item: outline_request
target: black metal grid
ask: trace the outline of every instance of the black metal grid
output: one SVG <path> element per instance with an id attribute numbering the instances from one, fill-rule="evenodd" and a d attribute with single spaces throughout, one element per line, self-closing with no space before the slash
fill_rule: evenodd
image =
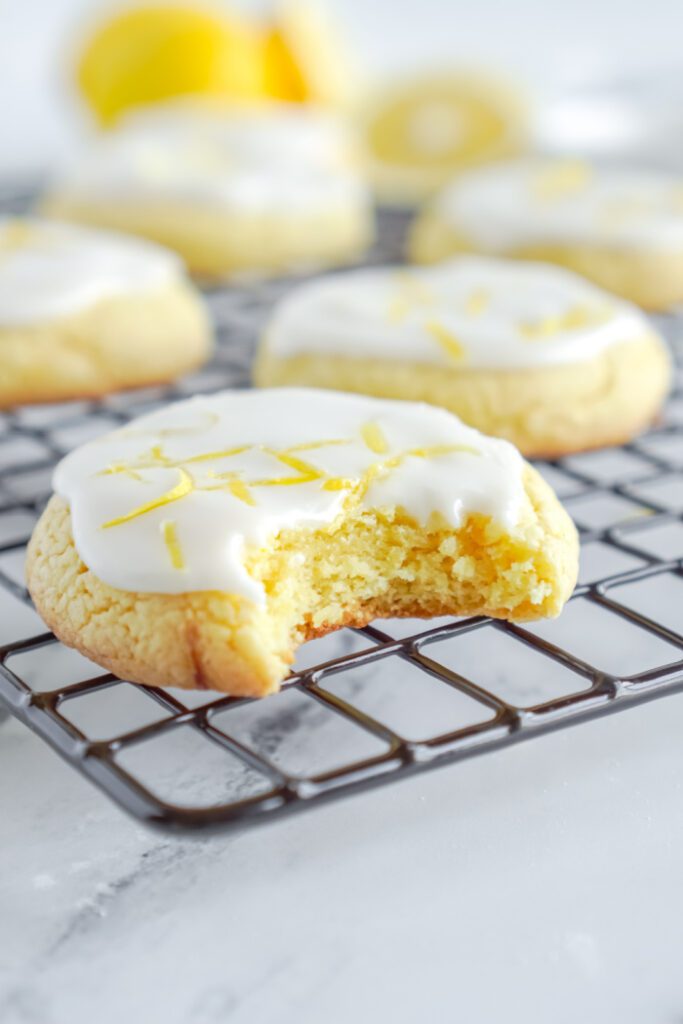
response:
<path id="1" fill-rule="evenodd" d="M 31 526 L 48 497 L 50 468 L 67 449 L 156 405 L 198 391 L 248 385 L 252 345 L 269 307 L 292 283 L 282 281 L 206 291 L 220 336 L 217 355 L 208 368 L 170 388 L 127 393 L 101 401 L 17 410 L 0 417 L 0 701 L 75 767 L 136 818 L 169 829 L 194 831 L 260 821 L 539 734 L 683 688 L 683 373 L 681 369 L 662 424 L 630 445 L 540 465 L 576 518 L 582 537 L 584 580 L 561 619 L 556 624 L 524 627 L 482 619 L 379 624 L 305 644 L 299 666 L 279 695 L 262 702 L 133 686 L 103 673 L 41 630 L 23 584 L 21 562 Z M 380 240 L 371 261 L 398 259 L 405 218 L 397 214 L 381 217 Z M 0 198 L 0 209 L 21 209 L 26 199 L 19 192 Z M 676 317 L 659 322 L 678 350 Z"/>

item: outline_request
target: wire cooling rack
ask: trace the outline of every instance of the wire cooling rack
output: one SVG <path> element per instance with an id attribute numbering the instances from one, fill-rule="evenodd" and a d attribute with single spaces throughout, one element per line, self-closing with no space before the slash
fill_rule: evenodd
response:
<path id="1" fill-rule="evenodd" d="M 0 417 L 0 700 L 74 767 L 135 817 L 168 829 L 201 830 L 256 822 L 508 744 L 683 688 L 683 371 L 678 367 L 676 386 L 660 426 L 630 445 L 538 464 L 576 520 L 582 536 L 582 572 L 576 594 L 558 621 L 523 627 L 482 618 L 379 622 L 359 631 L 343 630 L 304 646 L 281 693 L 260 702 L 136 686 L 109 675 L 47 634 L 32 608 L 23 581 L 24 548 L 49 493 L 52 466 L 65 451 L 164 402 L 201 391 L 248 386 L 253 343 L 271 306 L 292 284 L 282 281 L 206 291 L 220 340 L 212 365 L 172 387 L 120 394 L 103 401 L 19 409 Z M 405 218 L 387 214 L 380 218 L 380 242 L 369 258 L 374 262 L 399 259 Z M 27 198 L 18 192 L 0 197 L 0 210 L 21 210 Z M 675 317 L 659 323 L 680 355 Z"/>

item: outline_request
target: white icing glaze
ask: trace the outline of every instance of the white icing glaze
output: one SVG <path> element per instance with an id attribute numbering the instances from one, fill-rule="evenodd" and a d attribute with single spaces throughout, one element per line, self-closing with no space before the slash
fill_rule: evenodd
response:
<path id="1" fill-rule="evenodd" d="M 489 515 L 514 532 L 524 495 L 521 456 L 509 443 L 481 435 L 444 410 L 416 403 L 393 402 L 326 391 L 277 389 L 252 391 L 228 391 L 171 405 L 70 453 L 56 468 L 53 489 L 70 503 L 74 541 L 82 560 L 100 579 L 114 587 L 130 591 L 174 593 L 215 590 L 240 594 L 261 603 L 262 590 L 244 568 L 244 544 L 259 544 L 286 527 L 313 527 L 332 522 L 353 500 L 367 507 L 401 507 L 423 525 L 437 512 L 455 527 L 469 511 Z M 372 466 L 366 490 L 354 490 Z M 140 511 L 142 505 L 151 506 L 166 494 L 164 504 Z M 296 479 L 291 485 L 272 482 L 284 479 Z"/>
<path id="2" fill-rule="evenodd" d="M 464 257 L 426 268 L 369 268 L 333 275 L 295 289 L 276 309 L 266 332 L 267 351 L 276 358 L 312 353 L 464 368 L 520 368 L 587 361 L 609 346 L 643 335 L 651 329 L 639 309 L 610 295 L 574 273 L 552 265 L 482 257 Z"/>
<path id="3" fill-rule="evenodd" d="M 218 109 L 185 102 L 163 105 L 132 117 L 117 130 L 100 139 L 67 170 L 58 189 L 60 193 L 99 201 L 142 200 L 149 204 L 176 201 L 228 210 L 232 215 L 305 210 L 370 201 L 367 189 L 351 166 L 349 136 L 342 122 L 329 113 L 277 104 L 262 109 Z"/>
<path id="4" fill-rule="evenodd" d="M 8 326 L 39 323 L 86 309 L 104 298 L 156 289 L 182 274 L 182 265 L 176 256 L 154 244 L 112 233 L 41 220 L 0 218 L 0 325 Z"/>
<path id="5" fill-rule="evenodd" d="M 463 174 L 446 187 L 436 201 L 435 211 L 470 241 L 488 251 L 501 253 L 525 244 L 544 243 L 606 245 L 621 249 L 637 248 L 676 249 L 683 247 L 683 178 L 665 172 L 595 167 L 577 161 L 551 160 L 538 158 L 498 163 Z"/>
<path id="6" fill-rule="evenodd" d="M 128 138 L 154 139 L 164 143 L 210 140 L 233 161 L 253 163 L 272 161 L 281 166 L 288 163 L 332 169 L 347 165 L 353 154 L 354 144 L 348 123 L 340 116 L 322 108 L 284 103 L 221 106 L 190 97 L 175 99 L 133 111 L 123 121 L 120 133 Z"/>

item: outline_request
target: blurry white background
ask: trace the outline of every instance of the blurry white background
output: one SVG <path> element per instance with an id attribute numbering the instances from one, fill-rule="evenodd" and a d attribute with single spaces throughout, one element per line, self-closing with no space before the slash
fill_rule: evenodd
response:
<path id="1" fill-rule="evenodd" d="M 441 1019 L 567 1024 L 681 1024 L 683 999 L 680 963 L 683 929 L 680 866 L 683 832 L 681 749 L 683 696 L 584 725 L 283 822 L 276 828 L 202 841 L 159 836 L 123 819 L 114 807 L 18 723 L 4 723 L 0 745 L 0 925 L 10 922 L 13 941 L 0 942 L 0 1020 L 5 1024 L 119 1023 L 122 1019 L 169 1024 L 318 1022 Z M 666 109 L 681 117 L 683 5 L 679 0 L 374 0 L 329 0 L 368 68 L 379 78 L 438 63 L 484 64 L 521 77 L 537 97 L 640 81 L 653 82 L 652 110 Z M 67 88 L 70 50 L 86 22 L 111 5 L 110 0 L 0 0 L 0 176 L 39 173 L 68 151 L 88 122 Z"/>
<path id="2" fill-rule="evenodd" d="M 520 76 L 535 96 L 547 96 L 587 87 L 596 88 L 616 82 L 653 81 L 656 95 L 669 103 L 683 91 L 683 4 L 676 0 L 585 0 L 562 3 L 554 0 L 394 0 L 329 0 L 329 5 L 344 26 L 364 66 L 378 78 L 416 68 L 454 62 L 469 65 L 482 64 Z M 0 176 L 39 172 L 66 152 L 87 122 L 69 90 L 70 52 L 85 26 L 113 5 L 110 0 L 0 0 Z M 254 10 L 267 9 L 267 3 L 243 1 L 229 5 Z"/>

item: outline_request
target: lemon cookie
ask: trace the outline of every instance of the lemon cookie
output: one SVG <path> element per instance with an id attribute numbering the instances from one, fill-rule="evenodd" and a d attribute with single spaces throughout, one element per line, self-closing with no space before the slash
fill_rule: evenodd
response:
<path id="1" fill-rule="evenodd" d="M 437 262 L 459 252 L 477 252 L 557 263 L 581 273 L 603 287 L 648 309 L 663 310 L 683 301 L 683 178 L 660 172 L 601 168 L 579 161 L 538 159 L 507 162 L 471 171 L 452 181 L 415 221 L 409 246 L 411 257 L 418 262 Z"/>
<path id="2" fill-rule="evenodd" d="M 353 165 L 353 142 L 343 123 L 333 114 L 285 104 L 235 110 L 188 101 L 172 103 L 127 119 L 118 130 L 101 139 L 55 186 L 42 205 L 49 215 L 141 234 L 180 253 L 194 273 L 219 279 L 247 271 L 274 273 L 347 262 L 361 256 L 373 237 L 372 214 L 368 190 Z"/>
<path id="3" fill-rule="evenodd" d="M 211 330 L 200 296 L 186 278 L 176 256 L 149 243 L 108 233 L 32 219 L 0 219 L 0 407 L 101 395 L 114 390 L 168 381 L 204 362 L 211 350 Z"/>
<path id="4" fill-rule="evenodd" d="M 431 194 L 455 173 L 465 168 L 516 155 L 522 151 L 528 133 L 526 103 L 514 83 L 485 75 L 463 72 L 459 74 L 437 73 L 387 86 L 365 101 L 361 118 L 368 173 L 380 198 L 386 202 L 407 203 Z"/>
<path id="5" fill-rule="evenodd" d="M 231 694 L 261 696 L 277 689 L 300 642 L 345 625 L 360 626 L 378 617 L 485 614 L 519 621 L 557 615 L 573 589 L 577 570 L 577 540 L 573 525 L 547 485 L 510 444 L 480 435 L 446 411 L 429 406 L 320 391 L 277 389 L 198 397 L 151 414 L 66 456 L 55 472 L 53 496 L 35 530 L 28 552 L 28 584 L 39 613 L 60 638 L 121 677 L 148 684 L 219 689 Z"/>
<path id="6" fill-rule="evenodd" d="M 336 275 L 297 288 L 275 309 L 260 346 L 254 372 L 256 384 L 326 387 L 385 397 L 427 401 L 445 407 L 479 430 L 509 439 L 527 455 L 548 456 L 624 441 L 653 421 L 669 386 L 670 366 L 666 348 L 640 310 L 560 267 L 468 256 L 428 268 L 372 268 Z"/>

